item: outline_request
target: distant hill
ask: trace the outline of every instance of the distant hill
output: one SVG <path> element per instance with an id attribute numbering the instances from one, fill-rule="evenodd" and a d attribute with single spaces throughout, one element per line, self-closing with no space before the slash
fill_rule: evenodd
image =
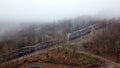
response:
<path id="1" fill-rule="evenodd" d="M 116 11 L 108 10 L 102 10 L 104 11 L 100 11 L 98 14 L 94 15 L 100 19 L 109 19 L 116 18 L 120 18 L 120 11 Z"/>

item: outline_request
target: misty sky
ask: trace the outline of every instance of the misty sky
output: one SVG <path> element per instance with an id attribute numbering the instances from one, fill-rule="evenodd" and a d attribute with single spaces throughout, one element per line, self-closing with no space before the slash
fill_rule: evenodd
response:
<path id="1" fill-rule="evenodd" d="M 116 14 L 116 12 L 120 12 L 120 0 L 0 0 L 0 22 L 1 20 L 4 21 L 17 21 L 15 22 L 24 21 L 50 21 L 62 19 L 66 18 L 75 17 L 83 15 L 93 15 L 99 13 L 103 11 L 111 10 L 115 12 Z"/>

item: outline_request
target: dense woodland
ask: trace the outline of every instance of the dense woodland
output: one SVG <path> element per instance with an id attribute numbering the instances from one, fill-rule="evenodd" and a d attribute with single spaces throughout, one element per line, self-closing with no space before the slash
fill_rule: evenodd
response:
<path id="1" fill-rule="evenodd" d="M 63 20 L 51 23 L 43 24 L 21 24 L 21 29 L 12 36 L 9 35 L 5 37 L 0 42 L 0 54 L 2 55 L 4 53 L 10 52 L 14 50 L 19 49 L 23 47 L 29 46 L 33 46 L 38 43 L 42 43 L 51 40 L 60 40 L 60 39 L 64 40 L 67 38 L 65 38 L 67 33 L 75 31 L 83 28 L 95 23 L 102 23 L 106 26 L 100 30 L 96 31 L 93 37 L 93 40 L 92 40 L 88 42 L 84 43 L 85 47 L 89 48 L 90 49 L 97 54 L 101 55 L 103 54 L 112 53 L 116 55 L 117 62 L 119 62 L 120 43 L 120 21 L 118 20 L 113 19 L 111 20 L 101 20 L 90 18 L 86 17 L 88 18 L 80 18 L 65 20 Z"/>
<path id="2" fill-rule="evenodd" d="M 84 47 L 89 49 L 96 53 L 96 54 L 101 55 L 109 54 L 109 56 L 116 56 L 116 62 L 119 62 L 120 61 L 119 57 L 120 59 L 120 20 L 113 20 L 115 19 L 107 21 L 102 21 L 102 22 L 105 26 L 105 27 L 98 31 L 96 31 L 93 37 L 93 40 L 92 40 L 83 44 L 86 45 Z"/>
<path id="3" fill-rule="evenodd" d="M 19 30 L 14 33 L 14 31 L 12 35 L 9 35 L 12 33 L 7 33 L 7 35 L 3 36 L 2 40 L 0 42 L 0 49 L 1 47 L 0 52 L 1 52 L 0 54 L 3 53 L 9 52 L 20 48 L 22 47 L 29 46 L 34 46 L 35 44 L 44 42 L 50 40 L 65 39 L 67 33 L 75 31 L 81 29 L 90 25 L 96 23 L 97 20 L 89 17 L 81 18 L 83 17 L 77 17 L 79 18 L 71 19 L 67 19 L 54 22 L 43 24 L 34 23 L 30 24 L 20 24 L 20 26 Z"/>

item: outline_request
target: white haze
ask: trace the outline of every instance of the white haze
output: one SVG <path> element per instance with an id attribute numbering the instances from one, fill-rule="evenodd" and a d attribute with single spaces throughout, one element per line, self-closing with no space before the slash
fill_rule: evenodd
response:
<path id="1" fill-rule="evenodd" d="M 11 30 L 11 29 L 15 29 L 19 26 L 17 25 L 24 22 L 30 23 L 28 22 L 37 22 L 41 23 L 41 21 L 47 22 L 52 21 L 54 21 L 66 18 L 73 18 L 79 16 L 85 15 L 92 16 L 97 15 L 95 16 L 106 17 L 118 17 L 120 14 L 120 0 L 0 0 L 0 35 L 6 33 L 4 32 Z"/>
<path id="2" fill-rule="evenodd" d="M 0 20 L 7 21 L 5 20 L 9 21 L 13 21 L 17 22 L 20 21 L 24 22 L 25 21 L 51 21 L 61 19 L 73 17 L 84 15 L 93 15 L 105 10 L 105 13 L 108 9 L 109 10 L 113 12 L 116 13 L 120 12 L 120 0 L 0 0 Z"/>

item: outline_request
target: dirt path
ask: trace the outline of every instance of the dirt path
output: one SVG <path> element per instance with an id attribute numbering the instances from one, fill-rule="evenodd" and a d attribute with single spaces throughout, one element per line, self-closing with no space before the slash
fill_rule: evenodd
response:
<path id="1" fill-rule="evenodd" d="M 49 48 L 43 49 L 33 53 L 20 57 L 12 60 L 5 62 L 1 64 L 0 65 L 3 65 L 7 63 L 8 62 L 10 63 L 18 61 L 23 60 L 30 57 L 31 56 L 37 55 L 41 53 L 45 53 L 49 51 L 50 50 L 56 49 L 56 45 L 50 47 Z"/>
<path id="2" fill-rule="evenodd" d="M 120 68 L 120 64 L 114 62 L 104 58 L 90 53 L 82 51 L 78 51 L 76 52 L 80 53 L 94 57 L 98 58 L 98 59 L 106 61 L 108 63 L 108 67 L 105 68 Z"/>
<path id="3" fill-rule="evenodd" d="M 105 68 L 119 68 L 120 68 L 120 64 L 114 62 L 99 56 L 86 52 L 82 51 L 78 50 L 80 51 L 77 50 L 78 53 L 80 53 L 90 56 L 95 57 L 101 60 L 103 60 L 108 63 L 108 67 Z M 9 61 L 10 62 L 15 62 L 17 60 L 22 60 L 31 56 L 36 55 L 42 53 L 48 52 L 49 50 L 56 49 L 56 46 L 52 46 L 52 47 L 38 51 L 34 53 L 21 57 L 20 58 Z M 5 64 L 4 62 L 3 64 Z M 115 66 L 116 66 L 117 67 L 115 67 Z"/>
<path id="4" fill-rule="evenodd" d="M 113 64 L 109 64 L 107 68 L 114 68 L 114 65 Z"/>

